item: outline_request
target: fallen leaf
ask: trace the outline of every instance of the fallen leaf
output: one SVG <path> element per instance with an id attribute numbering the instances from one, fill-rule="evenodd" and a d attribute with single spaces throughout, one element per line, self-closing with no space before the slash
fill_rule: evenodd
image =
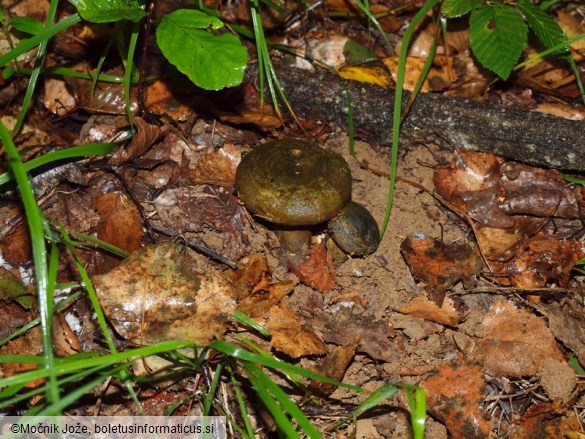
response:
<path id="1" fill-rule="evenodd" d="M 106 315 L 118 333 L 125 338 L 139 344 L 156 342 L 164 340 L 184 340 L 206 345 L 216 338 L 220 338 L 226 330 L 236 306 L 236 296 L 230 283 L 222 273 L 212 272 L 202 275 L 194 273 L 188 260 L 179 251 L 175 244 L 167 243 L 142 248 L 134 252 L 116 268 L 105 274 L 92 277 L 98 297 Z"/>
<path id="2" fill-rule="evenodd" d="M 559 240 L 541 233 L 531 238 L 517 254 L 513 260 L 497 271 L 499 276 L 507 276 L 515 287 L 524 288 L 532 288 L 543 287 L 554 280 L 559 286 L 564 288 L 568 286 L 572 270 L 576 263 L 585 256 L 585 243 L 572 240 Z"/>
<path id="3" fill-rule="evenodd" d="M 476 280 L 484 266 L 481 258 L 468 243 L 455 243 L 447 244 L 423 234 L 415 233 L 406 238 L 401 245 L 401 252 L 415 278 L 426 282 L 426 288 L 430 295 L 432 300 L 441 305 L 446 291 L 460 281 L 467 287 L 475 286 Z"/>
<path id="4" fill-rule="evenodd" d="M 434 322 L 451 327 L 457 327 L 458 323 L 461 319 L 461 315 L 455 310 L 454 305 L 451 299 L 445 299 L 440 307 L 434 302 L 430 300 L 424 295 L 420 295 L 411 300 L 408 304 L 402 307 L 399 312 L 415 316 L 429 321 Z"/>
<path id="5" fill-rule="evenodd" d="M 353 339 L 349 339 L 346 344 L 333 347 L 329 353 L 323 358 L 318 361 L 316 366 L 312 370 L 322 375 L 337 381 L 342 381 L 344 375 L 347 367 L 355 355 L 356 347 L 359 342 L 359 338 L 355 337 Z M 310 387 L 323 395 L 329 395 L 335 390 L 337 386 L 316 380 L 310 380 Z"/>
<path id="6" fill-rule="evenodd" d="M 98 237 L 102 240 L 111 244 L 129 253 L 139 248 L 144 235 L 141 215 L 135 204 L 129 200 L 127 196 L 121 192 L 109 192 L 99 197 L 95 203 L 95 207 L 99 215 L 99 221 L 97 229 Z"/>
<path id="7" fill-rule="evenodd" d="M 291 264 L 289 268 L 299 279 L 303 283 L 322 292 L 330 291 L 336 284 L 334 268 L 332 260 L 324 243 L 320 243 L 309 249 L 309 257 L 298 266 Z"/>
<path id="8" fill-rule="evenodd" d="M 483 372 L 480 366 L 459 366 L 443 365 L 431 376 L 418 384 L 426 390 L 428 408 L 430 413 L 442 421 L 446 426 L 452 438 L 487 438 L 490 431 L 489 418 L 481 406 L 486 396 L 485 392 L 486 384 L 483 378 Z"/>
<path id="9" fill-rule="evenodd" d="M 248 252 L 249 241 L 245 231 L 245 213 L 236 196 L 233 195 L 232 190 L 216 186 L 202 185 L 172 188 L 163 191 L 153 202 L 157 212 L 165 228 L 175 234 L 180 234 L 188 232 L 201 232 L 206 228 L 212 228 L 222 233 L 223 246 L 222 255 L 231 259 L 238 260 Z"/>
<path id="10" fill-rule="evenodd" d="M 327 347 L 315 333 L 311 328 L 303 324 L 299 315 L 286 304 L 282 303 L 271 308 L 266 327 L 271 333 L 271 344 L 275 349 L 288 355 L 293 358 L 297 358 L 312 355 L 322 355 L 327 353 Z"/>
<path id="11" fill-rule="evenodd" d="M 469 361 L 481 364 L 486 371 L 494 376 L 506 376 L 517 377 L 537 375 L 543 367 L 546 359 L 550 358 L 559 361 L 564 361 L 563 356 L 559 349 L 544 320 L 525 309 L 519 309 L 511 303 L 502 299 L 494 302 L 477 327 L 472 330 L 472 335 L 478 337 L 474 345 L 466 355 Z"/>
<path id="12" fill-rule="evenodd" d="M 265 258 L 259 255 L 249 255 L 238 262 L 238 269 L 234 271 L 229 271 L 225 273 L 229 277 L 238 297 L 238 310 L 249 316 L 254 318 L 263 316 L 284 297 L 292 291 L 294 285 L 292 281 L 286 281 L 271 283 L 270 281 L 271 273 Z"/>
<path id="13" fill-rule="evenodd" d="M 220 149 L 212 152 L 201 157 L 198 161 L 190 179 L 195 183 L 204 183 L 227 187 L 234 187 L 235 179 L 235 172 L 241 158 L 239 150 L 232 144 L 227 144 Z"/>
<path id="14" fill-rule="evenodd" d="M 548 326 L 552 334 L 568 348 L 573 351 L 581 364 L 585 366 L 585 324 L 585 309 L 571 298 L 565 298 L 558 302 L 554 301 L 549 303 L 540 303 L 534 304 L 538 311 L 546 317 L 548 321 Z"/>
<path id="15" fill-rule="evenodd" d="M 453 58 L 439 57 L 443 62 L 441 66 L 434 62 L 427 75 L 421 90 L 422 92 L 437 91 L 443 90 L 449 87 L 457 78 L 457 74 L 453 66 Z M 422 71 L 426 58 L 417 58 L 411 56 L 407 57 L 404 84 L 404 88 L 409 91 L 413 91 Z M 397 78 L 398 62 L 398 55 L 394 56 L 388 57 L 381 60 L 392 73 L 394 82 Z"/>
<path id="16" fill-rule="evenodd" d="M 147 123 L 145 120 L 139 117 L 133 118 L 133 123 L 136 125 L 137 131 L 127 145 L 115 151 L 108 160 L 108 164 L 112 166 L 118 166 L 126 163 L 140 156 L 169 130 L 168 125 L 161 126 Z"/>

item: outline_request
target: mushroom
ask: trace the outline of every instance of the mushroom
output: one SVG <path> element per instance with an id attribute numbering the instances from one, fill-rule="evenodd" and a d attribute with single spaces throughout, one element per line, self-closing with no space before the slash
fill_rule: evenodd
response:
<path id="1" fill-rule="evenodd" d="M 370 254 L 376 250 L 380 241 L 380 233 L 378 225 L 369 211 L 362 205 L 351 200 L 344 208 L 342 213 L 328 222 L 328 229 L 333 240 L 341 250 L 348 254 L 359 256 Z"/>
<path id="2" fill-rule="evenodd" d="M 235 186 L 241 200 L 248 210 L 257 216 L 277 225 L 278 232 L 285 230 L 308 230 L 308 226 L 324 223 L 338 216 L 350 202 L 352 183 L 351 171 L 348 164 L 342 156 L 334 152 L 321 148 L 315 143 L 299 140 L 284 139 L 266 143 L 255 148 L 243 157 L 237 169 Z M 353 228 L 340 226 L 341 218 L 337 218 L 333 237 L 335 241 L 346 233 L 342 229 L 364 230 L 361 226 Z M 371 219 L 364 220 L 364 224 L 374 225 L 379 240 L 378 226 L 364 206 L 360 206 L 352 215 L 362 215 L 364 210 Z M 361 251 L 364 245 L 358 245 L 347 253 L 358 255 L 368 254 Z M 371 229 L 366 240 L 371 244 L 365 246 L 369 254 L 378 246 L 371 243 Z M 351 246 L 340 245 L 343 251 Z M 353 212 L 356 208 L 352 207 L 348 210 Z M 343 242 L 353 239 L 347 237 Z"/>

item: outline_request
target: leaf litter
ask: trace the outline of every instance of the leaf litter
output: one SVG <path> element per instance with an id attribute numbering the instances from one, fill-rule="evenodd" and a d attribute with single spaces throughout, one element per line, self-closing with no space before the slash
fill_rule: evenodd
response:
<path id="1" fill-rule="evenodd" d="M 419 165 L 437 158 L 428 149 L 411 146 L 404 150 L 399 173 L 428 191 L 402 184 L 398 186 L 391 228 L 375 254 L 364 258 L 335 258 L 324 244 L 312 245 L 299 266 L 289 266 L 272 231 L 244 210 L 233 191 L 234 172 L 243 150 L 261 140 L 259 134 L 234 128 L 231 124 L 253 123 L 269 137 L 281 123 L 273 114 L 254 112 L 255 93 L 246 93 L 250 103 L 227 112 L 208 99 L 189 96 L 189 104 L 201 104 L 226 123 L 199 119 L 192 124 L 187 100 L 171 101 L 173 84 L 158 82 L 148 86 L 145 93 L 148 108 L 186 124 L 183 131 L 134 119 L 138 132 L 131 143 L 107 161 L 96 162 L 83 169 L 85 179 L 64 178 L 44 190 L 41 205 L 50 219 L 68 229 L 93 234 L 131 253 L 123 262 L 118 257 L 107 261 L 86 250 L 78 252 L 91 273 L 107 317 L 120 338 L 140 344 L 171 338 L 209 342 L 234 328 L 231 316 L 236 309 L 247 313 L 273 333 L 263 346 L 328 376 L 371 389 L 398 380 L 420 385 L 428 391 L 428 437 L 488 437 L 489 433 L 530 438 L 542 433 L 554 437 L 579 428 L 571 409 L 583 405 L 575 373 L 565 361 L 573 354 L 585 365 L 581 275 L 572 269 L 584 255 L 582 240 L 583 187 L 565 182 L 559 172 L 534 168 L 488 155 L 456 150 L 453 158 L 431 169 Z M 349 157 L 346 141 L 336 134 L 323 134 L 325 126 L 308 121 L 311 137 L 330 138 L 326 145 L 346 156 L 354 177 L 354 199 L 369 207 L 379 222 L 383 216 L 387 181 Z M 447 42 L 467 68 L 463 75 L 450 62 L 434 65 L 437 81 L 424 85 L 434 89 L 451 88 L 446 94 L 475 95 L 490 81 L 470 61 L 467 35 L 461 34 Z M 80 108 L 110 114 L 123 113 L 120 86 L 104 86 L 96 103 L 87 96 L 87 80 L 67 84 L 78 93 L 74 106 L 60 83 L 46 83 L 51 92 L 67 105 L 46 102 L 48 110 L 62 115 Z M 405 437 L 401 426 L 407 425 L 403 401 L 397 400 L 380 415 L 358 421 L 358 435 L 377 437 Z M 30 252 L 20 212 L 16 208 L 2 224 L 2 253 L 8 263 L 25 266 Z M 562 85 L 568 72 L 545 66 L 521 72 L 521 80 L 563 97 L 576 92 Z M 125 119 L 107 115 L 90 117 L 83 127 L 79 144 L 104 141 L 125 127 Z M 93 335 L 73 332 L 62 313 L 57 318 L 59 356 L 86 349 Z M 38 331 L 33 331 L 3 347 L 2 353 L 40 354 Z M 313 390 L 330 398 L 318 401 L 321 406 L 360 401 L 345 390 L 312 382 Z M 3 312 L 14 326 L 36 317 L 35 310 L 23 308 L 11 298 L 3 298 Z M 358 142 L 358 160 L 387 167 L 386 154 Z M 178 392 L 149 392 L 142 393 L 149 408 L 177 400 Z M 181 244 L 200 239 L 208 253 L 159 242 L 172 239 Z M 424 58 L 425 35 L 434 32 L 430 24 L 421 30 L 415 49 Z M 386 29 L 396 31 L 403 24 L 392 14 L 380 21 Z M 71 261 L 62 260 L 61 278 L 71 280 Z M 77 315 L 91 321 L 87 305 L 74 304 Z M 497 97 L 503 102 L 519 101 L 523 96 L 501 92 Z M 423 58 L 410 58 L 410 74 L 416 75 Z M 348 12 L 347 2 L 327 1 L 332 8 Z M 559 14 L 571 29 L 578 28 L 568 15 Z M 373 5 L 381 13 L 388 12 L 389 5 Z M 1 372 L 5 376 L 16 372 L 3 365 Z M 294 138 L 307 135 L 288 129 Z M 225 269 L 231 259 L 236 269 Z M 371 75 L 365 68 L 356 74 Z"/>

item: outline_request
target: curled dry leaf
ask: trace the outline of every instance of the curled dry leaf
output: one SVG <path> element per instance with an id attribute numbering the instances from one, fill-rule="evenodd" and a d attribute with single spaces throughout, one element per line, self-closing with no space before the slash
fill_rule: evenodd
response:
<path id="1" fill-rule="evenodd" d="M 477 278 L 483 269 L 483 260 L 468 243 L 455 243 L 447 244 L 423 234 L 415 233 L 406 238 L 401 245 L 401 252 L 407 263 L 414 277 L 426 282 L 426 287 L 432 298 L 438 305 L 442 304 L 445 291 L 461 280 L 466 287 L 474 286 Z"/>
<path id="2" fill-rule="evenodd" d="M 558 171 L 542 169 L 514 162 L 506 162 L 490 154 L 461 150 L 456 151 L 450 165 L 438 168 L 433 177 L 436 190 L 447 202 L 461 213 L 467 216 L 475 234 L 481 253 L 493 274 L 500 283 L 525 288 L 541 287 L 552 281 L 567 287 L 572 267 L 584 254 L 584 246 L 573 239 L 559 240 L 543 233 L 542 229 L 552 218 L 577 219 L 585 216 L 585 199 L 581 186 L 566 183 Z"/>
<path id="3" fill-rule="evenodd" d="M 455 310 L 453 302 L 449 298 L 445 299 L 440 307 L 434 302 L 429 300 L 426 296 L 422 295 L 414 298 L 406 305 L 399 310 L 402 313 L 415 316 L 429 321 L 439 323 L 446 326 L 456 327 L 461 319 L 461 315 Z"/>
<path id="4" fill-rule="evenodd" d="M 107 163 L 114 166 L 123 164 L 142 155 L 142 154 L 168 131 L 168 126 L 160 126 L 148 123 L 139 117 L 135 117 L 133 121 L 137 128 L 137 131 L 128 145 L 119 149 L 112 155 Z"/>
<path id="5" fill-rule="evenodd" d="M 205 344 L 222 336 L 236 307 L 236 296 L 230 281 L 221 273 L 213 272 L 201 275 L 194 273 L 187 258 L 179 252 L 178 247 L 170 242 L 146 247 L 132 253 L 121 265 L 107 273 L 93 278 L 99 300 L 107 316 L 118 333 L 125 338 L 139 344 L 156 342 L 164 340 L 182 340 Z"/>
<path id="6" fill-rule="evenodd" d="M 98 81 L 92 94 L 92 81 L 69 76 L 65 76 L 65 81 L 73 93 L 76 98 L 78 108 L 82 108 L 88 111 L 99 113 L 116 114 L 122 115 L 126 113 L 126 103 L 123 84 L 111 83 Z M 137 112 L 139 108 L 137 98 L 137 87 L 132 87 L 130 99 L 130 107 L 133 114 Z M 110 73 L 116 74 L 115 71 Z"/>
<path id="7" fill-rule="evenodd" d="M 488 415 L 481 409 L 481 405 L 485 398 L 485 390 L 486 384 L 483 378 L 483 370 L 478 366 L 459 366 L 443 365 L 437 370 L 435 374 L 420 383 L 427 393 L 427 401 L 429 412 L 442 421 L 447 427 L 452 438 L 487 438 L 490 430 Z"/>
<path id="8" fill-rule="evenodd" d="M 271 345 L 276 349 L 294 358 L 312 355 L 322 355 L 327 353 L 327 347 L 315 333 L 313 329 L 303 324 L 300 316 L 287 305 L 282 303 L 271 308 L 269 318 L 266 324 L 266 328 L 271 332 Z"/>
<path id="9" fill-rule="evenodd" d="M 291 264 L 289 268 L 299 279 L 303 283 L 322 292 L 330 291 L 336 285 L 335 273 L 332 260 L 324 243 L 320 243 L 309 249 L 309 257 L 298 266 Z"/>
<path id="10" fill-rule="evenodd" d="M 270 278 L 271 274 L 266 261 L 261 255 L 249 255 L 238 262 L 238 269 L 235 271 L 228 271 L 226 275 L 230 278 L 238 297 L 238 310 L 254 318 L 263 316 L 265 314 L 284 297 L 292 291 L 294 285 L 292 281 L 286 281 L 271 283 Z"/>

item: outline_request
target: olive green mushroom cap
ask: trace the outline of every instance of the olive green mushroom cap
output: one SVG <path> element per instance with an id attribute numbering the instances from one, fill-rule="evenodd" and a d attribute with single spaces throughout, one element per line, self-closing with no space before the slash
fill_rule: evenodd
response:
<path id="1" fill-rule="evenodd" d="M 351 196 L 352 179 L 349 165 L 339 154 L 322 148 L 314 143 L 298 140 L 278 140 L 258 146 L 243 157 L 236 171 L 236 187 L 240 199 L 251 212 L 260 217 L 277 224 L 291 226 L 313 225 L 325 222 L 334 217 L 347 203 Z"/>

